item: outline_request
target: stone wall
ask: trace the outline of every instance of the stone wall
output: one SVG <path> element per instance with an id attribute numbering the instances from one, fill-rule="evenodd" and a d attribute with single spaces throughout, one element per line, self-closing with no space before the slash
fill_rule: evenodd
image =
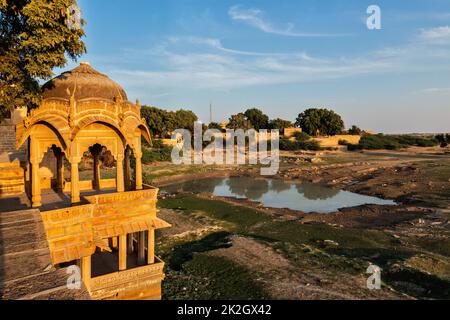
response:
<path id="1" fill-rule="evenodd" d="M 2 153 L 6 153 L 15 152 L 16 137 L 15 134 L 15 126 L 11 124 L 9 120 L 6 120 L 4 123 L 0 124 L 0 154 Z"/>
<path id="2" fill-rule="evenodd" d="M 15 125 L 12 124 L 11 120 L 7 119 L 0 123 L 0 162 L 8 162 L 19 161 L 24 162 L 27 158 L 27 152 L 28 146 L 26 142 L 19 150 L 16 150 L 16 136 Z"/>
<path id="3" fill-rule="evenodd" d="M 319 142 L 319 143 L 321 147 L 339 147 L 339 141 L 344 140 L 352 144 L 359 144 L 361 137 L 362 136 L 356 135 L 337 135 L 335 136 L 314 138 L 315 141 Z"/>

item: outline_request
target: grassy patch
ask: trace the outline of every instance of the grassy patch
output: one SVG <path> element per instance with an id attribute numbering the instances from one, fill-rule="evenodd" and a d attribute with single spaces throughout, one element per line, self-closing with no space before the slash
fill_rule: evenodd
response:
<path id="1" fill-rule="evenodd" d="M 230 238 L 231 234 L 227 232 L 217 232 L 209 235 L 200 240 L 177 245 L 171 250 L 167 257 L 164 257 L 168 264 L 170 268 L 176 271 L 180 270 L 183 264 L 192 259 L 194 254 L 197 253 L 205 252 L 217 249 L 231 247 Z"/>
<path id="2" fill-rule="evenodd" d="M 192 260 L 186 263 L 183 267 L 181 271 L 168 270 L 166 279 L 163 283 L 163 298 L 169 300 L 240 300 L 259 300 L 268 298 L 261 285 L 255 281 L 254 277 L 250 271 L 222 257 L 208 256 L 204 254 L 195 254 Z"/>
<path id="3" fill-rule="evenodd" d="M 448 257 L 450 257 L 450 242 L 449 240 L 443 241 L 445 240 L 433 239 L 420 239 L 420 238 L 416 240 L 415 239 L 414 244 L 428 251 L 442 255 Z"/>
<path id="4" fill-rule="evenodd" d="M 220 220 L 233 224 L 236 231 L 244 232 L 254 225 L 261 222 L 270 221 L 270 217 L 253 209 L 244 207 L 231 205 L 222 201 L 204 199 L 193 195 L 184 195 L 177 198 L 161 200 L 157 203 L 160 207 L 169 209 L 178 210 L 201 211 L 213 219 Z"/>
<path id="5" fill-rule="evenodd" d="M 317 223 L 311 224 L 304 224 L 294 221 L 279 221 L 269 223 L 262 225 L 253 231 L 252 234 L 269 238 L 277 241 L 281 241 L 299 244 L 307 243 L 317 246 L 321 246 L 325 240 L 331 240 L 337 242 L 341 247 L 352 248 L 377 248 L 391 244 L 392 239 L 381 231 L 341 228 L 337 228 L 324 224 Z"/>

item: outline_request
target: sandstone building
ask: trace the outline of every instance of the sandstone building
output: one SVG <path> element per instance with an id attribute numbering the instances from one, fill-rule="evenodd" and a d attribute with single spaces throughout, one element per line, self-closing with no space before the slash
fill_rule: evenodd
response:
<path id="1" fill-rule="evenodd" d="M 160 299 L 164 263 L 154 254 L 155 230 L 171 226 L 157 217 L 156 205 L 158 189 L 143 184 L 141 140 L 151 140 L 145 120 L 141 118 L 139 102 L 131 103 L 122 87 L 86 63 L 81 63 L 78 67 L 55 78 L 43 86 L 43 100 L 39 107 L 12 120 L 15 144 L 13 149 L 10 142 L 2 144 L 3 155 L 0 159 L 0 220 L 0 297 L 7 299 L 19 298 L 40 299 L 56 298 L 63 299 Z M 101 176 L 100 153 L 107 149 L 115 160 L 115 178 L 108 179 Z M 84 287 L 80 290 L 69 290 L 66 285 L 68 268 L 75 265 L 79 267 Z M 87 153 L 93 160 L 92 179 L 80 179 L 80 162 Z M 11 122 L 4 129 L 4 141 L 11 141 Z"/>

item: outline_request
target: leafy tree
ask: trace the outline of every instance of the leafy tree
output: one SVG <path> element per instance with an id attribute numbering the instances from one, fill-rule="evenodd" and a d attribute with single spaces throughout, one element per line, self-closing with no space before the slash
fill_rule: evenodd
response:
<path id="1" fill-rule="evenodd" d="M 252 108 L 253 109 L 248 109 L 244 114 L 247 119 L 251 124 L 254 129 L 258 131 L 261 129 L 268 129 L 269 125 L 269 117 L 263 113 L 260 109 Z"/>
<path id="2" fill-rule="evenodd" d="M 288 128 L 292 128 L 294 125 L 291 121 L 285 120 L 278 118 L 277 119 L 271 120 L 269 124 L 269 128 L 272 129 L 278 129 L 283 135 L 284 133 L 284 129 Z"/>
<path id="3" fill-rule="evenodd" d="M 142 106 L 141 111 L 142 117 L 145 118 L 150 131 L 155 136 L 164 137 L 168 135 L 176 129 L 177 121 L 174 112 L 169 112 L 165 110 L 154 107 Z"/>
<path id="4" fill-rule="evenodd" d="M 174 130 L 179 129 L 185 129 L 189 130 L 193 133 L 193 127 L 198 118 L 192 111 L 186 110 L 181 109 L 175 112 L 169 111 L 155 107 L 147 106 L 142 106 L 141 111 L 142 117 L 145 118 L 150 131 L 154 136 L 165 137 L 170 135 Z"/>
<path id="5" fill-rule="evenodd" d="M 342 132 L 345 128 L 344 123 L 341 117 L 332 110 L 312 108 L 313 109 L 308 109 L 299 115 L 297 119 L 295 124 L 308 134 L 313 136 L 322 135 L 327 135 L 331 136 L 336 135 Z"/>
<path id="6" fill-rule="evenodd" d="M 351 135 L 360 135 L 362 134 L 362 130 L 358 127 L 354 125 L 348 130 L 348 133 Z"/>
<path id="7" fill-rule="evenodd" d="M 176 126 L 177 127 L 173 129 L 187 129 L 193 132 L 194 128 L 194 123 L 199 120 L 198 119 L 197 115 L 193 112 L 188 110 L 181 109 L 175 112 Z"/>
<path id="8" fill-rule="evenodd" d="M 236 115 L 232 115 L 227 126 L 227 128 L 236 130 L 239 129 L 247 130 L 253 128 L 252 124 L 251 123 L 243 113 L 240 113 Z"/>
<path id="9" fill-rule="evenodd" d="M 218 123 L 214 122 L 212 122 L 208 125 L 208 129 L 216 129 L 222 131 L 223 131 L 223 130 L 222 126 Z"/>
<path id="10" fill-rule="evenodd" d="M 75 28 L 68 23 L 71 18 L 67 8 L 75 4 L 77 0 L 0 0 L 0 118 L 5 115 L 7 111 L 20 106 L 35 107 L 39 104 L 41 97 L 41 89 L 38 81 L 52 78 L 54 67 L 64 67 L 67 63 L 67 57 L 74 60 L 86 52 L 85 45 L 81 39 L 85 34 L 82 28 L 84 21 L 80 20 L 80 26 Z"/>
<path id="11" fill-rule="evenodd" d="M 439 134 L 441 135 L 436 135 L 435 140 L 437 140 L 442 148 L 444 148 L 448 146 L 450 142 L 450 135 L 448 134 Z"/>

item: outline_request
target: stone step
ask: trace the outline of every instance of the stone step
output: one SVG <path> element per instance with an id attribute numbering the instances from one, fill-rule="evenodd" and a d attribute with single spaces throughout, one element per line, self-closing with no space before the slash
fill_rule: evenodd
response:
<path id="1" fill-rule="evenodd" d="M 90 297 L 83 283 L 80 289 L 71 290 L 67 288 L 67 282 L 72 273 L 66 268 L 62 269 L 54 270 L 11 281 L 5 283 L 0 298 L 4 300 L 32 299 L 35 300 L 50 300 L 54 299 L 63 300 L 89 300 Z"/>
<path id="2" fill-rule="evenodd" d="M 0 163 L 0 198 L 5 198 L 19 195 L 25 192 L 24 174 L 24 170 L 20 166 L 20 162 L 14 162 L 10 163 Z"/>
<path id="3" fill-rule="evenodd" d="M 0 169 L 0 179 L 18 178 L 19 177 L 23 179 L 24 173 L 23 169 L 21 168 L 17 168 L 9 169 L 2 168 L 4 169 Z"/>
<path id="4" fill-rule="evenodd" d="M 25 251 L 14 254 L 4 254 L 0 256 L 2 260 L 2 265 L 0 265 L 0 282 L 10 281 L 15 279 L 45 272 L 52 264 L 48 248 L 46 249 Z"/>
<path id="5" fill-rule="evenodd" d="M 0 169 L 11 168 L 20 168 L 20 162 L 16 161 L 12 162 L 0 162 Z"/>

